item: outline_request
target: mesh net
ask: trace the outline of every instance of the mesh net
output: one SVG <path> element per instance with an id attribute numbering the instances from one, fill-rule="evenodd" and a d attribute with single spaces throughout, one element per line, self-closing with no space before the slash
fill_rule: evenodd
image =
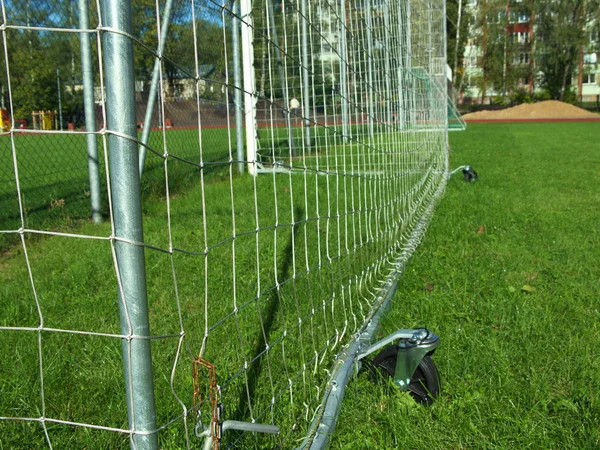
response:
<path id="1" fill-rule="evenodd" d="M 203 442 L 195 435 L 222 419 L 279 425 L 281 432 L 277 436 L 226 431 L 220 445 L 235 448 L 294 447 L 309 433 L 339 352 L 367 322 L 381 304 L 381 289 L 400 255 L 413 252 L 411 236 L 443 190 L 447 174 L 447 104 L 445 70 L 444 3 L 440 0 L 385 1 L 267 0 L 236 2 L 140 0 L 132 3 L 132 31 L 124 34 L 106 25 L 111 2 L 87 2 L 2 0 L 2 56 L 0 78 L 7 121 L 0 138 L 0 352 L 0 443 L 8 448 L 144 448 L 146 435 L 157 435 L 160 448 L 199 448 Z M 119 134 L 107 117 L 133 123 L 138 132 L 124 137 L 142 154 L 141 201 L 143 240 L 126 242 L 115 233 L 119 221 L 130 213 L 115 206 L 115 167 L 108 141 Z M 119 269 L 118 245 L 124 244 L 143 249 L 139 275 L 146 278 L 149 332 L 145 337 L 134 333 L 126 303 L 129 288 Z M 107 35 L 122 35 L 133 49 L 130 78 L 132 111 L 114 111 L 106 93 Z M 156 421 L 143 431 L 128 416 L 140 394 L 124 365 L 140 340 L 149 340 Z M 89 224 L 91 196 L 100 201 L 104 224 Z M 86 78 L 82 41 L 90 43 L 91 78 Z M 85 88 L 93 83 L 93 105 L 84 101 Z M 91 147 L 99 149 L 96 161 L 89 161 Z M 97 169 L 97 189 L 89 174 Z"/>

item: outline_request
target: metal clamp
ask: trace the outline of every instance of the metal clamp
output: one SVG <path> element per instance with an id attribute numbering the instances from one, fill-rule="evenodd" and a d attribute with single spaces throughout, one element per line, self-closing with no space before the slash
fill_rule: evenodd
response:
<path id="1" fill-rule="evenodd" d="M 217 429 L 211 429 L 211 426 L 204 426 L 199 418 L 195 429 L 195 433 L 198 438 L 205 438 L 203 450 L 211 450 L 215 441 L 219 442 L 222 438 L 225 431 L 232 430 L 273 434 L 279 434 L 280 430 L 279 426 L 232 420 L 220 421 L 213 426 Z M 220 411 L 222 411 L 222 404 L 219 404 Z M 212 425 L 214 422 L 210 421 Z"/>

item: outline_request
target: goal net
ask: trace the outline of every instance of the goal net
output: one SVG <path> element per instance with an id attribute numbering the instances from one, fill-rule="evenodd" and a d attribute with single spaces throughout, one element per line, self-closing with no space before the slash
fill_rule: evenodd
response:
<path id="1" fill-rule="evenodd" d="M 8 125 L 0 134 L 0 352 L 0 448 L 199 448 L 210 438 L 216 448 L 307 448 L 311 446 L 344 351 L 380 309 L 390 283 L 400 272 L 421 238 L 447 180 L 447 103 L 445 41 L 445 8 L 443 0 L 151 0 L 130 1 L 2 0 L 1 81 Z M 48 131 L 18 125 L 43 108 L 80 117 Z M 82 216 L 95 218 L 92 224 L 69 212 L 71 198 L 90 209 Z M 273 428 L 243 430 L 239 422 L 277 426 L 280 434 L 268 434 Z"/>

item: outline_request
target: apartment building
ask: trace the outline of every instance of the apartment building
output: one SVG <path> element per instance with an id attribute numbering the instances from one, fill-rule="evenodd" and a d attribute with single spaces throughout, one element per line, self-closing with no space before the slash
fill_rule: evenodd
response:
<path id="1" fill-rule="evenodd" d="M 513 0 L 509 2 L 477 0 L 468 0 L 466 11 L 470 21 L 469 33 L 463 56 L 464 77 L 460 100 L 464 102 L 479 103 L 489 103 L 494 96 L 509 95 L 517 90 L 522 90 L 529 94 L 540 93 L 540 81 L 543 76 L 539 66 L 540 53 L 536 45 L 539 20 L 520 0 Z M 598 59 L 599 35 L 594 23 L 591 19 L 585 26 L 587 42 L 578 57 L 578 64 L 571 75 L 571 86 L 581 101 L 597 101 L 600 97 L 600 65 Z M 484 72 L 482 67 L 486 62 L 486 46 L 502 45 L 500 63 L 490 70 L 488 64 L 488 74 L 493 71 L 496 83 L 483 80 Z M 504 83 L 498 82 L 498 78 L 503 78 Z"/>

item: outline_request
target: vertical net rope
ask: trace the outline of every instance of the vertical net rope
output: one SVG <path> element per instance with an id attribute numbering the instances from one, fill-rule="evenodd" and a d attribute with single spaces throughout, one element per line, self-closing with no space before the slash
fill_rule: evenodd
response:
<path id="1" fill-rule="evenodd" d="M 9 448 L 200 448 L 220 419 L 279 425 L 279 435 L 225 431 L 219 445 L 225 448 L 295 448 L 310 437 L 343 352 L 380 308 L 389 278 L 397 275 L 423 235 L 434 205 L 443 192 L 447 175 L 447 103 L 445 73 L 445 8 L 442 0 L 227 0 L 135 0 L 123 26 L 114 1 L 2 0 L 2 46 L 0 82 L 8 121 L 0 133 L 0 352 L 0 445 Z M 63 111 L 64 123 L 32 128 L 32 118 L 53 110 Z M 115 80 L 115 62 L 124 61 L 127 75 Z M 114 54 L 112 39 L 131 53 Z M 99 212 L 89 208 L 92 196 L 102 204 Z M 135 168 L 123 173 L 122 159 Z M 87 220 L 98 212 L 104 223 Z M 83 49 L 83 40 L 91 45 L 88 57 Z M 141 224 L 129 235 L 131 223 Z"/>

